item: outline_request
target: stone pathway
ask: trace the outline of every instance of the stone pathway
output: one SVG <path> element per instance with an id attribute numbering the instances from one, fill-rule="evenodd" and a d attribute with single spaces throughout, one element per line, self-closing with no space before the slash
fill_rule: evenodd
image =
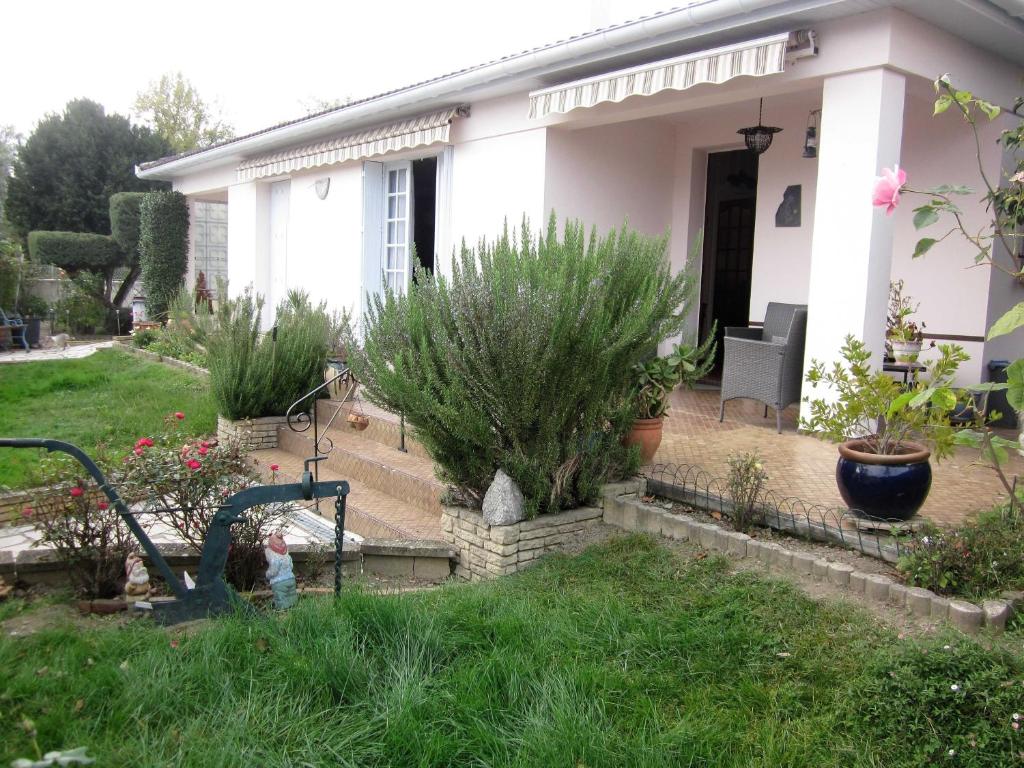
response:
<path id="1" fill-rule="evenodd" d="M 12 363 L 35 362 L 49 360 L 63 360 L 83 358 L 91 355 L 97 350 L 111 347 L 115 344 L 112 340 L 69 345 L 66 349 L 53 348 L 33 349 L 27 352 L 20 349 L 12 349 L 6 352 L 0 351 L 0 363 Z"/>
<path id="2" fill-rule="evenodd" d="M 730 453 L 759 450 L 769 475 L 768 488 L 785 497 L 796 497 L 808 503 L 837 507 L 845 506 L 836 488 L 834 472 L 838 455 L 835 445 L 797 432 L 798 406 L 792 406 L 783 412 L 783 434 L 776 433 L 774 412 L 764 419 L 764 407 L 747 399 L 727 402 L 724 424 L 718 421 L 720 396 L 718 389 L 673 392 L 662 443 L 653 463 L 694 465 L 721 479 L 727 475 L 727 459 Z M 977 452 L 959 448 L 954 456 L 940 463 L 932 462 L 934 483 L 920 516 L 942 525 L 956 525 L 978 511 L 990 508 L 1004 497 L 998 480 L 991 470 L 975 464 Z M 1017 455 L 1011 459 L 1011 473 L 1024 474 L 1024 459 Z M 1016 437 L 1008 431 L 1005 436 Z"/>

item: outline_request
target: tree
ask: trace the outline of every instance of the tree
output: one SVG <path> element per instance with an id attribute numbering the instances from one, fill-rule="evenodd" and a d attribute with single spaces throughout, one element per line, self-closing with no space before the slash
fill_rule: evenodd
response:
<path id="1" fill-rule="evenodd" d="M 180 192 L 162 192 L 145 195 L 139 207 L 138 246 L 141 273 L 146 292 L 146 308 L 152 318 L 162 320 L 166 318 L 168 306 L 182 287 L 187 267 L 188 254 L 189 214 L 187 199 Z"/>
<path id="2" fill-rule="evenodd" d="M 14 176 L 9 180 L 4 212 L 15 234 L 23 239 L 33 230 L 65 231 L 104 234 L 110 233 L 109 199 L 112 194 L 123 191 L 147 191 L 162 188 L 165 184 L 140 180 L 135 175 L 135 164 L 165 155 L 169 152 L 168 144 L 145 127 L 132 125 L 128 118 L 115 114 L 107 115 L 101 105 L 88 99 L 70 101 L 62 114 L 51 114 L 44 118 L 18 151 L 13 164 Z"/>
<path id="3" fill-rule="evenodd" d="M 9 179 L 13 169 L 13 165 L 17 152 L 21 137 L 11 125 L 0 125 L 0 227 L 2 227 L 3 219 L 4 205 Z"/>
<path id="4" fill-rule="evenodd" d="M 213 113 L 212 109 L 201 97 L 196 89 L 181 73 L 162 75 L 159 81 L 151 83 L 149 89 L 138 94 L 134 106 L 134 112 L 167 141 L 175 154 L 206 146 L 233 137 L 233 128 Z"/>

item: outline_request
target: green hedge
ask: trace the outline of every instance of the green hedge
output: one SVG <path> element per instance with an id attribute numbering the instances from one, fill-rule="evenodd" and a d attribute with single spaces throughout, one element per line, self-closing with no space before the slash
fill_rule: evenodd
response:
<path id="1" fill-rule="evenodd" d="M 138 259 L 140 235 L 140 210 L 142 201 L 147 193 L 141 192 L 121 192 L 110 196 L 109 210 L 111 226 L 111 235 L 128 257 L 129 266 L 136 264 Z"/>
<path id="2" fill-rule="evenodd" d="M 110 236 L 88 233 L 76 233 L 56 231 L 34 231 L 29 233 L 28 240 L 29 251 L 32 259 L 40 263 L 54 264 L 72 273 L 84 270 L 101 272 L 113 269 L 124 262 L 124 255 L 118 243 Z"/>
<path id="3" fill-rule="evenodd" d="M 139 248 L 141 272 L 146 294 L 146 307 L 151 318 L 160 319 L 166 317 L 168 305 L 182 287 L 187 267 L 189 223 L 188 205 L 185 196 L 177 192 L 154 192 L 146 194 L 140 205 L 140 229 Z"/>

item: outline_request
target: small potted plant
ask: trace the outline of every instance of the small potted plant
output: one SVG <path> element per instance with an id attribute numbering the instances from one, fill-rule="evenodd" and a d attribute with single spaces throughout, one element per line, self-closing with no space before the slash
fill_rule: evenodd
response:
<path id="1" fill-rule="evenodd" d="M 910 296 L 903 296 L 904 280 L 890 282 L 890 292 L 887 325 L 886 344 L 895 362 L 905 364 L 911 364 L 917 362 L 923 343 L 925 323 L 918 324 L 909 319 L 919 308 L 919 304 L 915 304 Z"/>
<path id="2" fill-rule="evenodd" d="M 906 520 L 915 515 L 927 498 L 931 482 L 930 455 L 940 460 L 952 452 L 955 434 L 949 416 L 957 405 L 958 395 L 951 382 L 960 363 L 969 359 L 963 349 L 955 345 L 939 345 L 939 357 L 908 387 L 870 365 L 870 352 L 862 341 L 848 335 L 840 353 L 845 365 L 838 363 L 829 369 L 815 359 L 805 380 L 814 388 L 823 385 L 831 389 L 834 397 L 817 399 L 803 398 L 810 404 L 810 417 L 801 421 L 801 427 L 840 445 L 836 479 L 841 496 L 851 509 L 872 519 Z"/>
<path id="3" fill-rule="evenodd" d="M 634 366 L 634 381 L 630 395 L 635 407 L 635 418 L 631 429 L 624 441 L 627 446 L 639 444 L 642 463 L 647 464 L 651 462 L 662 440 L 664 417 L 668 410 L 668 398 L 673 389 L 681 384 L 689 388 L 706 375 L 713 365 L 717 346 L 714 327 L 704 342 L 698 345 L 678 344 L 669 355 L 662 357 L 653 357 Z"/>

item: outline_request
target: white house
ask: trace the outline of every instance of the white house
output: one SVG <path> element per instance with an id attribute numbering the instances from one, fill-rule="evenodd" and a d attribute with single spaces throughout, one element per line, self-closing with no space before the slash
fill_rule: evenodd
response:
<path id="1" fill-rule="evenodd" d="M 168 180 L 199 207 L 195 221 L 193 267 L 213 277 L 224 268 L 223 251 L 209 231 L 227 218 L 226 273 L 233 291 L 251 284 L 274 304 L 293 286 L 333 305 L 359 311 L 368 292 L 408 286 L 410 243 L 427 265 L 445 272 L 456 244 L 498 234 L 505 220 L 516 225 L 524 214 L 539 227 L 551 210 L 606 229 L 628 223 L 649 234 L 671 231 L 671 262 L 679 267 L 700 229 L 707 231 L 696 324 L 742 325 L 762 320 L 769 300 L 809 304 L 807 358 L 833 359 L 843 336 L 852 332 L 882 350 L 889 278 L 903 278 L 932 339 L 959 341 L 972 356 L 963 382 L 984 380 L 986 360 L 1018 356 L 1011 337 L 985 342 L 986 325 L 1024 297 L 1024 286 L 990 269 L 971 269 L 972 251 L 951 237 L 923 259 L 910 258 L 917 238 L 908 209 L 889 217 L 871 206 L 871 186 L 880 169 L 900 163 L 917 189 L 945 182 L 979 186 L 972 134 L 952 112 L 932 118 L 933 79 L 948 71 L 956 84 L 1007 106 L 1020 94 L 1024 52 L 1024 4 L 1018 0 L 703 0 L 675 9 L 476 66 L 199 150 L 144 164 L 137 172 L 143 178 Z M 763 103 L 763 124 L 783 129 L 763 155 L 747 150 L 738 129 L 758 124 Z M 995 141 L 1006 117 L 985 127 L 981 158 L 988 173 L 997 178 L 1004 159 Z M 986 222 L 978 205 L 965 214 L 969 228 Z M 805 151 L 809 127 L 815 129 L 816 157 Z"/>

